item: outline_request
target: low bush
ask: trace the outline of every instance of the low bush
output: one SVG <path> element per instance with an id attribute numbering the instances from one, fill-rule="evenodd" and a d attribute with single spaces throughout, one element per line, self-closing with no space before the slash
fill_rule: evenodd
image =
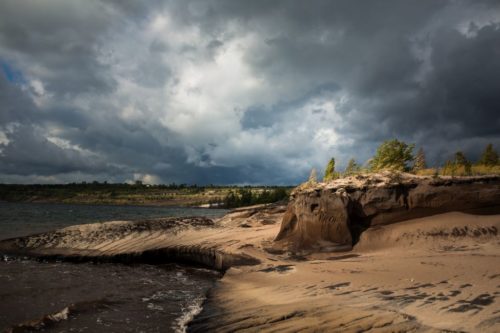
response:
<path id="1" fill-rule="evenodd" d="M 261 204 L 272 203 L 287 199 L 290 193 L 284 188 L 279 187 L 270 190 L 266 189 L 262 191 L 252 191 L 251 189 L 247 189 L 243 188 L 236 191 L 230 190 L 226 196 L 223 200 L 223 208 L 234 208 L 254 205 Z"/>
<path id="2" fill-rule="evenodd" d="M 416 175 L 425 176 L 433 176 L 439 173 L 439 169 L 437 168 L 427 168 L 425 169 L 421 169 L 415 172 Z"/>

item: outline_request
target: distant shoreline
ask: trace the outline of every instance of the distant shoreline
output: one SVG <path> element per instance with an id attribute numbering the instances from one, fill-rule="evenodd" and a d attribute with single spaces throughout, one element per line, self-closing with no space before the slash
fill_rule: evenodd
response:
<path id="1" fill-rule="evenodd" d="M 101 205 L 130 206 L 179 207 L 225 208 L 226 206 L 230 208 L 272 202 L 282 199 L 292 187 L 268 186 L 251 187 L 223 186 L 210 185 L 206 186 L 175 184 L 167 185 L 121 184 L 91 183 L 44 185 L 28 185 L 0 184 L 0 200 L 8 202 L 19 202 L 42 203 Z M 272 196 L 279 192 L 280 197 Z M 241 200 L 246 196 L 247 201 Z"/>
<path id="2" fill-rule="evenodd" d="M 38 204 L 47 204 L 70 205 L 78 205 L 113 206 L 150 207 L 189 208 L 212 209 L 226 209 L 222 207 L 212 206 L 207 206 L 210 204 L 194 204 L 192 205 L 188 203 L 185 204 L 177 202 L 167 202 L 169 201 L 161 202 L 110 202 L 100 201 L 91 202 L 75 201 L 43 200 L 32 200 L 34 201 L 26 200 L 8 200 L 0 199 L 0 202 L 7 203 L 15 203 Z"/>
<path id="3" fill-rule="evenodd" d="M 180 205 L 172 203 L 156 203 L 158 204 L 148 202 L 143 204 L 139 203 L 132 203 L 94 202 L 72 202 L 50 201 L 11 201 L 0 199 L 0 203 L 11 204 L 29 204 L 52 205 L 65 205 L 88 206 L 96 206 L 131 207 L 152 207 L 159 208 L 157 207 L 174 208 L 179 208 L 202 209 L 224 209 L 229 210 L 226 208 L 216 206 L 206 207 L 203 205 Z"/>

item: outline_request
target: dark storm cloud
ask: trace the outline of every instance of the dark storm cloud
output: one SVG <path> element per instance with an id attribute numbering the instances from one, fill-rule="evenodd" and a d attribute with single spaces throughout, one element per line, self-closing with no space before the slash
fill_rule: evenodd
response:
<path id="1" fill-rule="evenodd" d="M 372 105 L 365 105 L 366 95 L 360 94 L 347 109 L 364 108 L 372 111 L 360 113 L 351 118 L 346 128 L 346 132 L 360 130 L 360 139 L 380 141 L 391 136 L 404 138 L 415 141 L 429 149 L 435 161 L 442 162 L 442 153 L 450 155 L 454 149 L 463 149 L 476 159 L 480 148 L 490 141 L 500 146 L 500 116 L 498 112 L 500 105 L 500 97 L 497 92 L 500 82 L 500 64 L 497 60 L 500 54 L 500 50 L 496 42 L 500 37 L 499 24 L 491 24 L 476 30 L 473 35 L 467 36 L 454 29 L 439 29 L 428 43 L 432 51 L 428 66 L 432 69 L 419 84 L 403 91 L 401 95 L 396 94 L 400 89 L 396 88 L 389 90 L 390 95 L 385 100 L 378 100 Z M 434 146 L 450 145 L 449 151 L 434 151 Z M 373 129 L 372 124 L 377 122 L 381 125 Z M 466 140 L 471 140 L 475 145 L 466 144 Z M 371 98 L 367 103 L 374 103 Z"/>
<path id="2" fill-rule="evenodd" d="M 9 81 L 4 73 L 0 73 L 0 106 L 1 110 L 0 115 L 0 124 L 6 124 L 9 122 L 23 122 L 28 121 L 35 116 L 34 109 L 35 111 L 35 105 L 31 99 L 23 94 Z"/>
<path id="3" fill-rule="evenodd" d="M 242 129 L 250 129 L 262 127 L 270 127 L 277 123 L 280 123 L 290 110 L 300 107 L 312 98 L 320 95 L 326 92 L 334 92 L 340 90 L 336 83 L 325 83 L 297 98 L 284 102 L 278 103 L 269 107 L 265 105 L 254 105 L 246 110 L 241 120 Z M 324 111 L 320 109 L 314 109 L 313 113 L 321 113 Z"/>
<path id="4" fill-rule="evenodd" d="M 91 174 L 95 173 L 104 172 L 112 173 L 117 171 L 117 168 L 104 162 L 94 156 L 84 156 L 78 150 L 72 149 L 64 149 L 47 140 L 37 128 L 24 125 L 16 128 L 6 136 L 11 143 L 2 147 L 2 163 L 0 166 L 0 173 L 23 175 L 48 175 L 78 171 L 86 172 Z"/>
<path id="5" fill-rule="evenodd" d="M 500 61 L 500 4 L 496 1 L 263 1 L 206 0 L 202 1 L 81 1 L 47 0 L 34 2 L 6 0 L 0 4 L 0 79 L 0 182 L 29 175 L 26 181 L 36 181 L 38 176 L 63 181 L 88 177 L 118 181 L 144 179 L 166 182 L 229 183 L 296 183 L 304 179 L 311 167 L 321 167 L 334 154 L 342 167 L 350 156 L 365 162 L 382 140 L 397 137 L 424 146 L 431 162 L 440 163 L 459 148 L 474 158 L 488 141 L 500 148 Z"/>
<path id="6" fill-rule="evenodd" d="M 467 137 L 471 136 L 494 136 L 499 134 L 500 118 L 500 96 L 497 91 L 500 86 L 500 64 L 498 60 L 500 56 L 500 24 L 491 24 L 470 32 L 473 36 L 469 37 L 452 30 L 440 31 L 433 42 L 432 66 L 434 70 L 426 87 L 430 100 L 428 104 L 440 104 L 442 110 L 440 114 L 451 122 L 460 124 L 463 128 L 462 135 Z"/>
<path id="7" fill-rule="evenodd" d="M 90 118 L 74 110 L 55 109 L 42 113 L 30 100 L 25 97 L 19 88 L 8 83 L 1 77 L 0 82 L 1 91 L 0 98 L 12 103 L 2 109 L 0 129 L 5 135 L 8 143 L 0 143 L 0 173 L 7 177 L 11 175 L 37 175 L 44 176 L 78 172 L 89 176 L 107 174 L 110 179 L 121 174 L 121 182 L 132 174 L 150 170 L 163 161 L 168 162 L 168 169 L 154 170 L 160 175 L 167 172 L 164 179 L 177 180 L 169 174 L 197 179 L 176 170 L 185 170 L 185 156 L 182 150 L 163 146 L 149 133 L 153 128 L 142 128 L 137 124 L 118 121 L 112 117 Z M 43 126 L 57 127 L 59 136 L 79 146 L 75 147 L 67 146 L 64 141 L 61 146 L 49 140 Z M 101 175 L 99 179 L 107 179 Z M 100 154 L 91 154 L 96 151 Z"/>
<path id="8" fill-rule="evenodd" d="M 364 6 L 362 11 L 352 11 L 355 7 L 337 6 L 332 1 L 329 10 L 321 6 L 315 7 L 311 11 L 319 10 L 310 16 L 311 10 L 304 10 L 302 15 L 293 15 L 301 10 L 291 10 L 292 14 L 283 31 L 270 29 L 265 32 L 281 36 L 268 40 L 266 49 L 255 51 L 254 67 L 265 70 L 274 77 L 302 77 L 303 81 L 318 84 L 326 80 L 334 80 L 350 93 L 350 102 L 338 110 L 344 114 L 345 125 L 341 129 L 342 134 L 350 136 L 360 145 L 370 145 L 373 152 L 374 144 L 391 137 L 400 137 L 425 146 L 431 151 L 434 162 L 442 162 L 442 151 L 436 152 L 433 147 L 448 142 L 449 150 L 463 148 L 476 158 L 479 147 L 464 143 L 468 138 L 483 146 L 488 140 L 500 145 L 500 116 L 498 112 L 499 95 L 495 93 L 500 85 L 498 54 L 498 24 L 489 22 L 468 36 L 458 31 L 456 25 L 460 21 L 455 17 L 447 17 L 445 2 L 422 2 L 410 4 L 406 2 L 373 2 Z M 413 54 L 414 40 L 420 38 L 423 30 L 431 53 L 428 65 Z M 315 40 L 311 32 L 319 33 L 327 27 L 341 29 L 340 37 L 332 42 Z M 433 25 L 433 18 L 442 19 L 446 24 L 431 32 L 425 31 L 427 25 Z M 485 2 L 477 6 L 484 10 L 492 10 L 498 14 L 498 5 L 493 2 Z M 424 65 L 431 67 L 430 73 L 421 82 L 415 79 Z M 463 17 L 467 18 L 467 4 L 458 2 Z M 255 110 L 249 109 L 249 115 L 255 114 Z"/>
<path id="9" fill-rule="evenodd" d="M 107 72 L 107 67 L 99 58 L 99 47 L 98 42 L 109 29 L 111 16 L 104 6 L 96 2 L 86 2 L 72 3 L 64 1 L 45 1 L 41 2 L 21 1 L 6 1 L 2 2 L 0 14 L 0 42 L 4 57 L 15 62 L 27 61 L 39 67 L 33 70 L 49 72 L 50 79 L 46 83 L 48 88 L 58 94 L 83 92 L 96 93 L 101 93 L 106 90 L 113 89 L 114 83 L 113 77 L 109 76 Z"/>
<path id="10" fill-rule="evenodd" d="M 0 78 L 0 99 L 2 107 L 0 115 L 0 129 L 9 143 L 0 142 L 0 174 L 13 175 L 49 175 L 79 171 L 91 174 L 103 172 L 110 173 L 118 171 L 116 167 L 95 156 L 86 156 L 78 150 L 72 148 L 66 149 L 55 144 L 47 139 L 43 129 L 38 125 L 50 119 L 44 119 L 35 105 L 19 88 L 8 81 L 3 74 Z M 83 117 L 68 117 L 68 111 L 56 112 L 51 117 L 57 116 L 58 122 L 69 120 L 66 125 L 70 125 Z M 79 126 L 84 122 L 79 120 Z"/>

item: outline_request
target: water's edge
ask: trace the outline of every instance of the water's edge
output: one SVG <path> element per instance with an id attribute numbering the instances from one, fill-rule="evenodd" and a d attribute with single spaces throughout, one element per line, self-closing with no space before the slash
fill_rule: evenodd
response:
<path id="1" fill-rule="evenodd" d="M 81 290 L 87 290 L 95 282 L 103 283 L 102 279 L 107 278 L 106 284 L 113 284 L 113 296 L 122 303 L 112 307 L 125 317 L 135 317 L 126 306 L 146 305 L 140 301 L 142 296 L 133 289 L 141 289 L 146 293 L 156 291 L 145 286 L 140 281 L 149 273 L 143 269 L 144 265 L 152 267 L 158 267 L 157 271 L 162 271 L 164 265 L 179 264 L 185 275 L 179 283 L 171 281 L 171 275 L 179 274 L 177 270 L 156 273 L 152 281 L 158 284 L 165 283 L 163 287 L 155 286 L 157 292 L 163 290 L 166 294 L 181 293 L 172 299 L 166 298 L 151 301 L 165 302 L 160 305 L 165 308 L 163 326 L 168 331 L 185 332 L 190 322 L 201 312 L 208 293 L 227 268 L 252 259 L 224 253 L 214 248 L 194 246 L 173 246 L 151 249 L 140 252 L 129 252 L 112 255 L 102 255 L 98 251 L 70 252 L 70 249 L 58 249 L 24 248 L 17 243 L 16 239 L 54 231 L 68 226 L 117 220 L 139 221 L 167 217 L 183 217 L 197 215 L 213 218 L 221 217 L 228 210 L 221 210 L 198 208 L 164 208 L 127 206 L 123 207 L 45 204 L 9 203 L 1 202 L 0 207 L 0 238 L 4 238 L 0 242 L 0 278 L 3 284 L 8 278 L 11 288 L 6 287 L 0 294 L 8 296 L 9 304 L 0 305 L 0 313 L 0 329 L 6 324 L 13 331 L 30 331 L 29 325 L 48 327 L 56 323 L 58 329 L 68 329 L 68 325 L 76 325 L 77 332 L 82 329 L 92 317 L 96 326 L 95 318 L 102 310 L 86 312 L 82 317 L 79 313 L 87 306 L 88 296 Z M 47 294 L 44 288 L 50 285 L 53 291 L 69 285 L 76 290 L 68 294 L 54 294 L 58 296 L 49 300 L 55 304 L 46 308 L 40 301 L 39 292 Z M 123 299 L 129 296 L 124 284 L 138 295 L 133 304 L 127 301 L 123 304 Z M 156 318 L 155 326 L 141 327 L 142 331 L 157 332 L 160 321 Z M 140 312 L 135 314 L 146 321 L 151 323 L 151 319 L 147 319 L 149 312 Z M 30 261 L 34 263 L 8 265 L 7 261 Z M 121 276 L 121 281 L 107 274 L 116 270 Z M 24 306 L 31 307 L 31 311 L 22 316 Z M 72 275 L 64 275 L 61 266 L 66 271 L 77 271 Z M 20 315 L 9 315 L 9 306 Z M 114 289 L 116 283 L 122 284 L 122 289 Z M 106 287 L 101 284 L 103 295 L 107 294 Z M 57 276 L 60 280 L 53 282 L 53 276 Z M 211 273 L 202 273 L 207 268 Z M 30 275 L 38 277 L 28 280 Z M 161 315 L 158 309 L 156 315 Z M 170 308 L 177 307 L 175 311 Z"/>
<path id="2" fill-rule="evenodd" d="M 55 311 L 48 312 L 44 315 L 30 320 L 24 321 L 7 328 L 6 332 L 22 332 L 34 330 L 42 330 L 45 328 L 50 328 L 55 325 L 60 325 L 68 320 L 73 315 L 82 311 L 86 311 L 90 308 L 101 306 L 108 301 L 103 300 L 89 302 L 87 301 L 72 303 L 62 307 Z M 192 299 L 187 300 L 188 304 L 182 306 L 181 314 L 173 320 L 171 328 L 176 333 L 186 333 L 190 324 L 202 312 L 212 290 L 223 276 L 225 272 L 209 268 L 205 265 L 193 264 L 195 265 L 188 265 L 184 262 L 180 263 L 174 263 L 187 270 L 200 270 L 207 269 L 212 272 L 208 274 L 214 279 L 204 293 Z M 130 261 L 120 261 L 108 260 L 104 261 L 89 257 L 84 258 L 80 257 L 78 261 L 60 256 L 22 256 L 0 253 L 0 261 L 15 261 L 19 262 L 28 261 L 34 261 L 41 264 L 70 263 L 76 265 L 87 263 L 108 266 L 108 264 L 116 264 L 131 267 L 138 264 L 146 264 L 154 266 L 164 264 L 164 262 L 150 263 L 152 262 Z"/>
<path id="3" fill-rule="evenodd" d="M 216 280 L 222 279 L 226 270 L 235 265 L 250 265 L 257 264 L 256 259 L 251 257 L 237 256 L 210 249 L 206 249 L 198 247 L 184 246 L 177 246 L 160 249 L 150 250 L 139 253 L 128 253 L 111 256 L 71 255 L 60 255 L 62 254 L 46 255 L 27 252 L 23 252 L 0 253 L 0 257 L 4 260 L 22 260 L 31 259 L 40 262 L 55 262 L 86 263 L 100 263 L 104 264 L 109 263 L 129 265 L 138 264 L 146 264 L 155 265 L 169 263 L 174 263 L 183 266 L 195 268 L 206 268 L 217 272 L 221 275 Z M 192 322 L 195 322 L 201 314 L 205 315 L 207 312 L 205 308 L 210 297 L 212 290 L 216 286 L 216 282 L 204 293 L 206 294 L 193 300 L 180 317 L 175 320 L 176 325 L 175 332 L 186 332 Z M 33 328 L 65 320 L 74 309 L 69 306 L 55 313 L 48 314 L 32 323 Z"/>

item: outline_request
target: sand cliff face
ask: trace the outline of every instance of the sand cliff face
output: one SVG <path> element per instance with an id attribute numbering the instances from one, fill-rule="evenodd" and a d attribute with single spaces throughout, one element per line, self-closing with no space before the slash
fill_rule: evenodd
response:
<path id="1" fill-rule="evenodd" d="M 500 212 L 500 176 L 482 177 L 442 178 L 422 177 L 406 174 L 381 173 L 370 175 L 359 175 L 304 188 L 299 188 L 293 192 L 278 235 L 275 240 L 278 246 L 294 250 L 309 248 L 343 248 L 356 244 L 362 231 L 371 226 L 391 224 L 402 221 L 451 211 L 474 212 L 489 211 L 494 214 Z"/>

